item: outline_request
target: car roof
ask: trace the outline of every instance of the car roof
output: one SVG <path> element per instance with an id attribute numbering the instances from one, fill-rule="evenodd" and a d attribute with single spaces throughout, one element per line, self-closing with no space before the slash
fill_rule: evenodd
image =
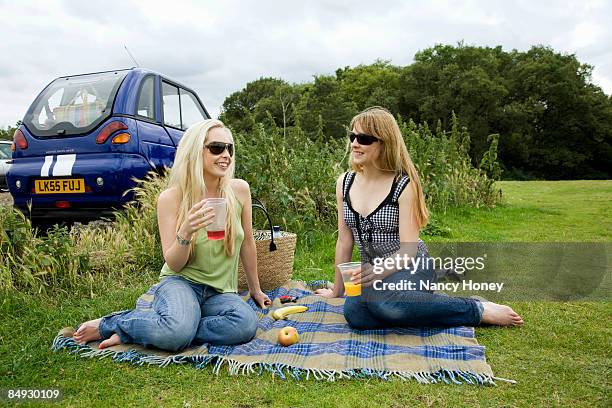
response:
<path id="1" fill-rule="evenodd" d="M 153 74 L 164 78 L 177 85 L 189 90 L 193 89 L 189 87 L 167 75 L 160 73 L 156 71 L 144 68 L 138 67 L 132 67 L 130 68 L 122 69 L 110 70 L 95 72 L 83 73 L 71 75 L 61 76 L 55 79 L 55 80 L 64 78 L 68 78 L 86 75 L 99 74 L 113 72 L 134 71 L 132 72 L 143 74 Z"/>
<path id="2" fill-rule="evenodd" d="M 182 85 L 180 82 L 175 80 L 167 75 L 149 69 L 138 67 L 132 67 L 130 68 L 119 69 L 113 70 L 100 71 L 94 72 L 82 73 L 70 75 L 61 76 L 55 79 L 76 77 L 79 76 L 105 73 L 116 72 L 132 71 L 141 73 L 146 74 L 153 74 L 161 76 L 174 82 Z"/>

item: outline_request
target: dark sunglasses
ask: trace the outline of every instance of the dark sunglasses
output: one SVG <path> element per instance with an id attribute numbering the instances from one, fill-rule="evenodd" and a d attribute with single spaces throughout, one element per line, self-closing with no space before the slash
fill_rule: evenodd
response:
<path id="1" fill-rule="evenodd" d="M 226 148 L 231 158 L 232 156 L 233 158 L 234 149 L 233 144 L 229 143 L 216 142 L 212 142 L 204 146 L 206 148 L 214 155 L 219 155 L 223 153 Z"/>
<path id="2" fill-rule="evenodd" d="M 363 134 L 358 134 L 350 131 L 349 136 L 348 134 L 351 144 L 357 138 L 357 142 L 361 145 L 370 145 L 375 142 L 379 141 L 379 139 L 371 135 Z"/>

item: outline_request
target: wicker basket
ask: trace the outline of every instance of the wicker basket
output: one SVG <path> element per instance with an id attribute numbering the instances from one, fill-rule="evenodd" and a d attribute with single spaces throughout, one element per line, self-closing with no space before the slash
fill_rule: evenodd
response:
<path id="1" fill-rule="evenodd" d="M 293 233 L 285 232 L 280 232 L 280 237 L 272 238 L 272 223 L 267 211 L 261 203 L 255 201 L 252 208 L 257 208 L 264 211 L 268 219 L 270 230 L 258 230 L 253 233 L 256 245 L 257 265 L 260 287 L 265 291 L 271 290 L 279 287 L 292 278 L 294 257 L 297 236 Z M 248 289 L 247 280 L 241 261 L 238 268 L 238 288 L 240 292 Z"/>

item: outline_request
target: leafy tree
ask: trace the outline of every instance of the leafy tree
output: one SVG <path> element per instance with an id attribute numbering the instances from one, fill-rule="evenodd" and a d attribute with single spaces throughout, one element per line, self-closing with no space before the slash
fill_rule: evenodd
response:
<path id="1" fill-rule="evenodd" d="M 306 87 L 299 102 L 296 107 L 296 113 L 299 117 L 299 121 L 303 130 L 309 135 L 313 137 L 317 134 L 317 130 L 321 130 L 326 137 L 331 138 L 339 138 L 345 135 L 345 128 L 354 114 L 358 111 L 357 106 L 352 102 L 344 99 L 340 82 L 333 76 L 320 75 L 322 76 L 316 76 L 313 84 Z"/>
<path id="2" fill-rule="evenodd" d="M 391 65 L 389 61 L 382 61 L 380 60 L 370 65 L 360 65 L 354 68 L 347 67 L 336 70 L 336 77 L 340 82 L 341 90 L 344 100 L 351 102 L 356 106 L 359 111 L 372 106 L 383 106 L 393 112 L 399 112 L 400 78 L 401 68 Z"/>
<path id="3" fill-rule="evenodd" d="M 263 98 L 256 103 L 254 110 L 254 117 L 257 122 L 262 122 L 264 117 L 270 114 L 277 126 L 282 127 L 284 136 L 286 136 L 288 127 L 294 125 L 294 114 L 295 104 L 300 100 L 300 90 L 298 86 L 293 86 L 285 83 L 277 86 L 272 95 Z"/>
<path id="4" fill-rule="evenodd" d="M 590 83 L 592 67 L 581 63 L 572 55 L 561 55 L 547 47 L 533 47 L 526 53 L 512 52 L 514 63 L 508 71 L 508 80 L 511 91 L 508 102 L 511 109 L 508 115 L 500 117 L 500 133 L 513 135 L 502 143 L 500 157 L 507 167 L 525 169 L 539 177 L 554 179 L 578 177 L 589 178 L 609 177 L 612 135 L 612 106 L 609 99 L 600 88 Z"/>
<path id="5" fill-rule="evenodd" d="M 467 47 L 460 43 L 458 47 L 440 45 L 418 52 L 415 56 L 415 63 L 404 68 L 400 81 L 402 93 L 400 97 L 400 111 L 402 115 L 431 123 L 442 120 L 443 128 L 448 129 L 448 121 L 453 111 L 457 114 L 461 125 L 469 127 L 472 137 L 472 158 L 476 164 L 475 159 L 482 156 L 488 145 L 487 137 L 496 130 L 492 124 L 499 115 L 501 104 L 508 91 L 500 74 L 500 66 L 503 60 L 501 47 L 493 48 Z"/>
<path id="6" fill-rule="evenodd" d="M 265 115 L 265 110 L 257 112 L 261 115 L 257 119 L 255 116 L 256 105 L 263 99 L 273 96 L 277 88 L 288 84 L 280 79 L 263 77 L 259 79 L 248 83 L 245 88 L 240 91 L 235 92 L 226 98 L 222 106 L 221 120 L 230 124 L 237 130 L 251 130 L 256 122 L 261 120 Z"/>
<path id="7" fill-rule="evenodd" d="M 483 166 L 490 175 L 504 174 L 507 178 L 610 178 L 612 165 L 612 99 L 591 82 L 592 67 L 579 62 L 574 55 L 565 55 L 543 46 L 535 46 L 526 52 L 514 50 L 507 52 L 500 47 L 474 47 L 461 42 L 456 45 L 439 45 L 417 52 L 414 63 L 404 67 L 393 66 L 387 61 L 378 60 L 374 64 L 340 68 L 332 75 L 315 76 L 311 83 L 289 84 L 278 78 L 261 78 L 246 85 L 244 89 L 229 96 L 224 103 L 222 118 L 239 131 L 251 131 L 256 123 L 263 123 L 266 128 L 279 127 L 286 138 L 289 129 L 295 127 L 313 140 L 328 140 L 342 136 L 352 116 L 366 107 L 380 104 L 399 116 L 420 123 L 437 125 L 432 137 L 437 137 L 450 129 L 470 129 L 469 154 L 474 167 Z M 491 144 L 496 144 L 501 165 L 494 168 L 481 158 L 491 154 Z"/>

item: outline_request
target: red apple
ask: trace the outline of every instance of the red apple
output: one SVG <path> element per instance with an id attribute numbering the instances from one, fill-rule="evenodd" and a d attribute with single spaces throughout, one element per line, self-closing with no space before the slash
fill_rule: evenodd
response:
<path id="1" fill-rule="evenodd" d="M 289 346 L 298 342 L 299 340 L 298 332 L 295 328 L 290 326 L 287 326 L 279 330 L 277 338 L 279 343 L 283 346 Z"/>

